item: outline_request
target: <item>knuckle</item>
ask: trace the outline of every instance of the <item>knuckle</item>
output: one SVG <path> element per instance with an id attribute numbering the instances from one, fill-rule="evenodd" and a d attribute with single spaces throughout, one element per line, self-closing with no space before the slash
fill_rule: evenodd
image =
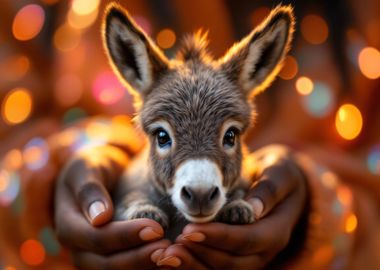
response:
<path id="1" fill-rule="evenodd" d="M 271 199 L 272 199 L 276 198 L 278 193 L 278 189 L 277 187 L 272 181 L 268 180 L 267 181 L 263 181 L 262 184 L 261 188 L 263 193 L 268 197 Z"/>
<path id="2" fill-rule="evenodd" d="M 89 196 L 92 194 L 96 193 L 99 191 L 99 187 L 97 183 L 93 182 L 88 182 L 81 185 L 76 192 L 76 196 L 79 201 L 87 201 Z"/>
<path id="3" fill-rule="evenodd" d="M 73 173 L 86 167 L 85 162 L 82 158 L 77 157 L 73 157 L 72 159 L 68 161 L 64 167 L 61 174 L 62 181 L 69 183 L 73 181 L 73 177 L 71 177 Z"/>
<path id="4" fill-rule="evenodd" d="M 105 241 L 100 233 L 95 232 L 92 230 L 91 230 L 87 233 L 87 237 L 88 245 L 90 248 L 92 250 L 97 253 L 101 253 L 100 254 L 105 252 Z"/>
<path id="5" fill-rule="evenodd" d="M 130 232 L 127 229 L 126 232 L 122 234 L 118 237 L 118 243 L 119 241 L 120 245 L 124 245 L 128 243 L 129 248 L 130 247 L 134 247 L 135 245 L 133 237 L 132 237 Z"/>

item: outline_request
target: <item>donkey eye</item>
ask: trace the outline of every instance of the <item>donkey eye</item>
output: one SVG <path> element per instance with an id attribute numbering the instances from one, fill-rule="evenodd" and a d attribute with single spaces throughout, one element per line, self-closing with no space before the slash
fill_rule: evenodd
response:
<path id="1" fill-rule="evenodd" d="M 168 133 L 168 132 L 163 129 L 160 128 L 155 132 L 157 140 L 157 143 L 160 148 L 170 147 L 172 143 L 172 141 Z"/>
<path id="2" fill-rule="evenodd" d="M 236 128 L 232 128 L 234 127 L 230 128 L 229 128 L 224 135 L 223 140 L 223 146 L 226 147 L 233 147 L 235 144 L 237 133 L 237 132 Z"/>

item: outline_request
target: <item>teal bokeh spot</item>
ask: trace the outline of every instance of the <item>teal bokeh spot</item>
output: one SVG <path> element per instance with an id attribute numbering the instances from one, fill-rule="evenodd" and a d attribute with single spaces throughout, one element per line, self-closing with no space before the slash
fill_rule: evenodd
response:
<path id="1" fill-rule="evenodd" d="M 40 241 L 43 245 L 45 249 L 47 254 L 51 256 L 55 256 L 59 255 L 61 248 L 61 247 L 55 235 L 53 230 L 49 227 L 46 227 L 42 229 L 39 234 L 39 239 Z"/>
<path id="2" fill-rule="evenodd" d="M 83 109 L 76 107 L 69 110 L 64 114 L 63 119 L 64 124 L 70 124 L 81 119 L 85 118 L 87 115 L 87 114 Z"/>
<path id="3" fill-rule="evenodd" d="M 332 110 L 334 106 L 334 97 L 332 91 L 326 84 L 319 82 L 315 82 L 313 90 L 309 95 L 303 97 L 303 104 L 307 112 L 311 115 L 317 118 L 322 118 L 328 115 Z"/>
<path id="4" fill-rule="evenodd" d="M 336 199 L 335 199 L 332 205 L 332 209 L 333 213 L 337 215 L 341 215 L 343 212 L 343 207 L 341 203 Z"/>
<path id="5" fill-rule="evenodd" d="M 11 205 L 11 208 L 13 215 L 18 216 L 22 213 L 25 207 L 24 200 L 22 193 L 20 192 L 16 198 Z"/>
<path id="6" fill-rule="evenodd" d="M 380 145 L 378 145 L 371 149 L 371 150 L 368 157 L 367 162 L 369 170 L 374 174 L 380 174 Z"/>

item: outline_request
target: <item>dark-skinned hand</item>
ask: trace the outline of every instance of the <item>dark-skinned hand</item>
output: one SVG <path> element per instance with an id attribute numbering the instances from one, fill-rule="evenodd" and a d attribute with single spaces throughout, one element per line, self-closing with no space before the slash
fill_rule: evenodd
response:
<path id="1" fill-rule="evenodd" d="M 55 226 L 58 237 L 62 243 L 72 250 L 73 263 L 79 269 L 152 269 L 156 268 L 155 262 L 164 249 L 171 245 L 168 240 L 163 239 L 164 232 L 161 226 L 153 220 L 143 219 L 128 221 L 111 221 L 113 214 L 113 205 L 109 194 L 118 178 L 128 162 L 126 155 L 120 149 L 110 146 L 102 146 L 83 151 L 75 156 L 65 167 L 57 183 L 55 198 Z"/>

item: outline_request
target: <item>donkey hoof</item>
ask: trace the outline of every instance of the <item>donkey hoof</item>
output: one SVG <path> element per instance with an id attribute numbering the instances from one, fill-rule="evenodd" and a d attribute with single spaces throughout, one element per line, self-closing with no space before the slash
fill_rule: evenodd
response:
<path id="1" fill-rule="evenodd" d="M 159 208 L 155 206 L 151 205 L 139 205 L 131 207 L 125 211 L 125 216 L 126 220 L 129 220 L 142 218 L 146 218 L 154 220 L 160 224 L 163 228 L 167 228 L 168 226 L 169 220 L 166 214 Z"/>
<path id="2" fill-rule="evenodd" d="M 255 221 L 253 209 L 252 209 L 251 205 L 243 200 L 239 199 L 240 200 L 236 200 L 229 203 L 221 209 L 220 213 L 218 214 L 217 221 L 224 223 L 233 224 L 249 224 L 254 222 Z"/>

